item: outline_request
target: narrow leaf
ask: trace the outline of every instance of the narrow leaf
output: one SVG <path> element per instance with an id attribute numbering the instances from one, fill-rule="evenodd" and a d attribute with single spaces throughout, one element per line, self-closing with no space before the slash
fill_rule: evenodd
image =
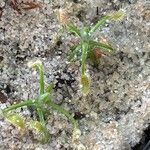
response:
<path id="1" fill-rule="evenodd" d="M 122 19 L 124 15 L 124 12 L 120 10 L 121 11 L 116 11 L 109 14 L 109 15 L 113 21 L 114 20 Z"/>
<path id="2" fill-rule="evenodd" d="M 30 124 L 30 128 L 33 129 L 34 129 L 34 130 L 37 135 L 38 140 L 42 143 L 44 144 L 48 142 L 50 138 L 50 135 L 47 130 L 45 126 L 45 125 L 38 121 L 31 121 Z"/>
<path id="3" fill-rule="evenodd" d="M 103 17 L 96 23 L 97 24 L 92 27 L 91 28 L 90 33 L 92 33 L 96 31 L 99 27 L 105 24 L 107 20 L 111 19 L 111 17 L 109 16 L 105 16 Z"/>
<path id="4" fill-rule="evenodd" d="M 94 48 L 100 48 L 104 50 L 108 50 L 106 51 L 110 52 L 114 50 L 112 46 L 109 44 L 107 44 L 103 43 L 90 40 L 89 43 L 90 46 Z"/>
<path id="5" fill-rule="evenodd" d="M 85 42 L 83 42 L 82 45 L 82 51 L 81 62 L 82 60 L 81 65 L 81 74 L 84 75 L 85 71 L 85 65 L 88 52 L 89 48 L 88 50 L 89 46 L 89 44 Z"/>
<path id="6" fill-rule="evenodd" d="M 90 37 L 89 33 L 91 28 L 88 26 L 86 26 L 82 28 L 80 32 L 81 39 L 85 41 L 88 41 Z"/>
<path id="7" fill-rule="evenodd" d="M 35 129 L 37 133 L 38 132 L 43 132 L 44 130 L 44 126 L 42 125 L 43 124 L 38 121 L 31 121 L 30 124 L 30 128 Z"/>
<path id="8" fill-rule="evenodd" d="M 28 67 L 32 68 L 30 67 L 37 69 L 39 72 L 40 76 L 39 80 L 40 90 L 40 94 L 44 94 L 45 87 L 44 78 L 44 69 L 41 61 L 39 60 L 37 60 L 33 62 L 31 61 L 32 62 L 28 62 Z"/>
<path id="9" fill-rule="evenodd" d="M 4 116 L 8 122 L 9 122 L 20 129 L 24 129 L 25 127 L 25 122 L 23 117 L 16 113 L 9 112 L 9 113 L 4 114 Z"/>
<path id="10" fill-rule="evenodd" d="M 46 87 L 46 91 L 45 89 L 46 92 L 51 94 L 53 91 L 54 85 L 55 84 L 51 83 Z"/>
<path id="11" fill-rule="evenodd" d="M 70 24 L 68 25 L 67 26 L 67 30 L 72 33 L 76 33 L 75 34 L 80 37 L 80 31 L 74 24 Z"/>
<path id="12" fill-rule="evenodd" d="M 82 93 L 84 96 L 88 95 L 90 88 L 90 77 L 89 77 L 86 75 L 81 75 L 81 89 Z"/>
<path id="13" fill-rule="evenodd" d="M 78 52 L 79 53 L 81 49 L 81 45 L 79 44 L 77 45 L 75 45 L 70 48 L 71 50 L 69 54 L 68 53 L 69 57 L 68 56 L 69 61 L 70 61 L 74 59 L 77 54 L 78 56 Z"/>
<path id="14" fill-rule="evenodd" d="M 116 11 L 105 16 L 100 19 L 96 24 L 97 25 L 95 25 L 91 28 L 90 33 L 92 33 L 96 31 L 99 27 L 105 24 L 107 20 L 116 20 L 120 19 L 124 16 L 124 12 L 120 10 L 121 11 Z"/>
<path id="15" fill-rule="evenodd" d="M 45 93 L 39 96 L 39 100 L 42 101 L 43 101 L 48 98 L 50 94 L 48 93 L 49 92 Z"/>

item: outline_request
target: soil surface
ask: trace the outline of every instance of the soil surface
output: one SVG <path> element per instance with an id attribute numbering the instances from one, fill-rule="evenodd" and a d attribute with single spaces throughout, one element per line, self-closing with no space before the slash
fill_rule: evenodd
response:
<path id="1" fill-rule="evenodd" d="M 0 108 L 2 109 L 13 103 L 29 99 L 37 96 L 38 91 L 37 73 L 26 66 L 29 61 L 42 60 L 45 70 L 45 80 L 47 84 L 53 82 L 54 88 L 53 101 L 70 111 L 78 121 L 81 132 L 81 135 L 77 143 L 72 143 L 71 137 L 72 131 L 71 124 L 65 116 L 55 111 L 51 111 L 51 115 L 47 119 L 47 126 L 51 135 L 51 141 L 47 144 L 43 145 L 36 141 L 32 132 L 28 131 L 22 134 L 17 129 L 0 117 L 0 150 L 69 150 L 73 149 L 82 150 L 130 150 L 141 141 L 145 130 L 149 126 L 150 120 L 150 0 L 63 0 L 37 0 L 36 3 L 40 4 L 40 8 L 25 10 L 22 5 L 22 0 L 19 1 L 19 6 L 21 13 L 13 9 L 10 0 L 0 0 L 0 7 L 3 11 L 0 22 Z M 90 62 L 86 62 L 86 67 L 91 77 L 91 86 L 89 95 L 85 97 L 82 96 L 79 86 L 80 74 L 80 60 L 73 62 L 69 62 L 67 58 L 71 45 L 78 40 L 75 36 L 66 32 L 62 32 L 62 26 L 57 17 L 59 9 L 65 10 L 72 22 L 81 27 L 85 24 L 91 25 L 99 20 L 103 15 L 121 9 L 125 12 L 125 17 L 121 20 L 107 23 L 93 34 L 93 38 L 100 40 L 104 39 L 111 43 L 116 50 L 113 54 L 109 54 L 102 57 L 100 65 L 95 69 Z M 24 108 L 15 110 L 28 118 L 35 118 L 35 112 L 28 108 Z"/>

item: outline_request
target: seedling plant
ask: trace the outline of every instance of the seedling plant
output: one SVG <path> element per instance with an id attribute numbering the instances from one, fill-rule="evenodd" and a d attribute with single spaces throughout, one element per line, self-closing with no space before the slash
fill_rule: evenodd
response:
<path id="1" fill-rule="evenodd" d="M 95 66 L 97 66 L 99 62 L 99 57 L 104 51 L 111 52 L 114 50 L 112 46 L 109 44 L 95 41 L 94 39 L 93 41 L 92 35 L 99 27 L 103 25 L 109 20 L 115 20 L 119 19 L 123 16 L 123 12 L 122 11 L 118 11 L 107 15 L 101 18 L 95 25 L 91 26 L 85 26 L 81 28 L 79 28 L 72 23 L 66 25 L 67 30 L 70 32 L 75 34 L 80 40 L 80 42 L 72 47 L 71 48 L 71 52 L 69 56 L 70 61 L 78 56 L 79 56 L 81 61 L 81 90 L 84 96 L 85 96 L 89 93 L 90 85 L 90 78 L 88 74 L 86 72 L 85 66 L 87 58 L 88 58 L 92 61 Z"/>
<path id="2" fill-rule="evenodd" d="M 73 134 L 76 134 L 76 131 L 79 131 L 77 122 L 68 111 L 64 109 L 60 106 L 54 103 L 51 98 L 52 88 L 52 84 L 46 87 L 45 85 L 44 78 L 44 69 L 42 63 L 39 61 L 35 61 L 34 63 L 30 63 L 29 66 L 35 68 L 39 73 L 39 96 L 34 99 L 32 99 L 26 100 L 22 102 L 14 104 L 2 110 L 2 114 L 4 118 L 15 126 L 17 126 L 20 130 L 24 130 L 27 127 L 34 130 L 39 136 L 39 138 L 38 140 L 43 143 L 43 144 L 48 142 L 50 138 L 50 136 L 49 132 L 46 127 L 46 121 L 45 117 L 49 114 L 49 107 L 65 115 L 69 120 L 72 124 L 73 128 Z M 17 113 L 16 113 L 12 111 L 15 110 L 18 108 L 24 107 L 26 106 L 30 106 L 34 108 L 37 113 L 38 117 L 37 120 L 32 120 L 28 122 L 29 121 L 26 122 L 24 118 L 22 116 Z"/>

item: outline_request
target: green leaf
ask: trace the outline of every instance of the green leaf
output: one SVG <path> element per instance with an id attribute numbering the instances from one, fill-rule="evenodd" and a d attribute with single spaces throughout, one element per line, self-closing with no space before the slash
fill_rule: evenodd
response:
<path id="1" fill-rule="evenodd" d="M 80 31 L 74 24 L 70 24 L 68 25 L 67 26 L 67 30 L 72 33 L 76 33 L 75 34 L 80 37 Z"/>
<path id="2" fill-rule="evenodd" d="M 81 75 L 81 89 L 82 93 L 84 96 L 88 95 L 90 88 L 90 77 L 89 77 L 86 75 Z"/>
<path id="3" fill-rule="evenodd" d="M 8 113 L 8 112 L 21 107 L 28 106 L 34 106 L 35 104 L 35 100 L 33 99 L 29 99 L 31 100 L 27 100 L 19 103 L 13 104 L 2 110 L 4 114 Z"/>
<path id="4" fill-rule="evenodd" d="M 77 56 L 81 49 L 81 45 L 79 44 L 77 45 L 75 45 L 71 47 L 71 51 L 70 51 L 68 59 L 69 59 L 69 61 L 73 60 L 75 57 L 76 56 Z"/>
<path id="5" fill-rule="evenodd" d="M 42 101 L 48 98 L 49 97 L 49 93 L 45 93 L 39 96 L 39 100 Z"/>
<path id="6" fill-rule="evenodd" d="M 46 91 L 46 92 L 51 94 L 53 92 L 54 84 L 52 83 L 50 83 L 47 87 L 45 91 Z"/>
<path id="7" fill-rule="evenodd" d="M 38 121 L 31 121 L 30 124 L 30 128 L 34 130 L 37 135 L 37 139 L 42 143 L 44 144 L 48 142 L 50 139 L 50 135 L 47 130 L 45 126 L 45 125 Z"/>
<path id="8" fill-rule="evenodd" d="M 43 95 L 45 93 L 45 89 L 44 76 L 44 69 L 41 61 L 38 60 L 34 62 L 29 62 L 28 65 L 30 67 L 32 67 L 38 70 L 39 72 L 39 77 L 40 75 L 39 82 L 39 87 L 40 95 Z M 37 108 L 37 111 L 40 121 L 44 123 L 45 122 L 44 117 L 44 115 L 41 109 Z M 40 97 L 38 100 L 39 104 L 42 104 L 41 101 Z"/>
<path id="9" fill-rule="evenodd" d="M 89 40 L 90 36 L 89 34 L 90 30 L 90 27 L 88 26 L 86 26 L 82 28 L 80 32 L 80 34 L 82 41 L 86 41 L 85 42 Z"/>
<path id="10" fill-rule="evenodd" d="M 92 33 L 96 31 L 99 27 L 105 24 L 107 20 L 111 19 L 111 17 L 107 15 L 103 17 L 96 23 L 97 24 L 92 27 L 91 28 L 90 33 Z"/>
<path id="11" fill-rule="evenodd" d="M 44 77 L 44 69 L 41 61 L 40 60 L 36 60 L 36 61 L 33 62 L 33 61 L 28 62 L 28 66 L 34 68 L 38 70 L 40 75 L 39 81 L 40 87 L 40 94 L 44 94 L 44 89 L 45 91 L 44 86 L 45 88 Z"/>
<path id="12" fill-rule="evenodd" d="M 4 116 L 8 122 L 9 122 L 20 129 L 24 129 L 25 127 L 25 121 L 23 117 L 16 113 L 8 112 L 9 113 L 5 113 Z"/>
<path id="13" fill-rule="evenodd" d="M 121 11 L 116 11 L 105 16 L 100 19 L 96 24 L 97 25 L 95 25 L 91 28 L 90 33 L 92 33 L 96 31 L 99 27 L 105 24 L 107 20 L 116 20 L 120 19 L 124 16 L 124 12 L 120 10 Z"/>
<path id="14" fill-rule="evenodd" d="M 52 106 L 52 109 L 56 110 L 60 113 L 65 115 L 69 120 L 72 124 L 74 129 L 77 128 L 78 128 L 78 123 L 68 111 L 63 108 L 59 105 L 54 103 L 51 99 L 48 99 L 46 102 L 46 104 L 50 106 L 51 108 Z"/>
<path id="15" fill-rule="evenodd" d="M 114 50 L 112 46 L 109 44 L 107 44 L 103 43 L 90 40 L 89 43 L 90 46 L 94 48 L 101 48 L 103 50 L 108 50 L 106 51 L 110 52 Z"/>
<path id="16" fill-rule="evenodd" d="M 85 71 L 85 64 L 88 52 L 89 48 L 88 50 L 89 46 L 88 43 L 84 42 L 82 44 L 82 51 L 81 62 L 82 60 L 81 65 L 81 74 L 84 75 Z"/>
<path id="17" fill-rule="evenodd" d="M 119 10 L 120 11 L 116 11 L 109 14 L 109 15 L 113 21 L 114 20 L 122 19 L 125 14 L 123 11 Z"/>
<path id="18" fill-rule="evenodd" d="M 38 121 L 31 121 L 30 124 L 30 128 L 35 129 L 37 133 L 38 132 L 43 132 L 44 130 L 44 126 L 42 125 L 43 124 Z"/>

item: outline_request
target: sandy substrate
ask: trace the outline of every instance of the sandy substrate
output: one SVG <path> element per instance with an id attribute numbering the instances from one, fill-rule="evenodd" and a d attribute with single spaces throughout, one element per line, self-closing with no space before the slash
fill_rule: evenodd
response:
<path id="1" fill-rule="evenodd" d="M 47 83 L 53 82 L 55 87 L 53 97 L 54 101 L 69 111 L 78 118 L 81 135 L 77 145 L 72 145 L 71 140 L 72 128 L 66 117 L 60 114 L 55 111 L 51 111 L 51 116 L 47 119 L 48 123 L 47 126 L 52 136 L 51 140 L 47 145 L 42 145 L 35 140 L 32 133 L 28 131 L 22 135 L 13 126 L 6 122 L 1 117 L 0 122 L 0 150 L 66 150 L 76 149 L 83 150 L 129 150 L 139 142 L 142 136 L 144 129 L 148 127 L 150 116 L 150 44 L 150 2 L 147 0 L 131 0 L 127 1 L 111 0 L 104 0 L 100 3 L 96 0 L 93 1 L 89 0 L 69 1 L 39 0 L 43 8 L 27 11 L 23 11 L 21 15 L 18 14 L 7 4 L 0 22 L 0 92 L 6 95 L 5 101 L 0 100 L 0 108 L 4 108 L 14 102 L 36 97 L 38 92 L 37 73 L 27 67 L 28 61 L 37 59 L 43 62 L 45 69 L 45 79 Z M 60 33 L 61 26 L 57 20 L 56 13 L 59 8 L 67 9 L 73 22 L 80 26 L 85 22 L 91 24 L 103 15 L 114 10 L 122 9 L 126 14 L 122 21 L 108 23 L 94 34 L 94 38 L 102 39 L 107 39 L 116 49 L 115 53 L 104 56 L 101 60 L 101 63 L 98 68 L 93 68 L 90 62 L 87 62 L 87 69 L 92 81 L 90 93 L 87 97 L 83 97 L 79 89 L 80 61 L 72 63 L 68 62 L 67 58 L 67 54 L 69 50 L 69 44 L 77 40 L 74 36 L 65 32 Z M 33 112 L 27 108 L 16 110 L 28 118 L 32 115 L 35 117 Z M 56 34 L 61 34 L 60 41 L 56 43 L 54 39 Z M 96 13 L 96 6 L 99 6 L 98 15 Z M 0 6 L 5 5 L 4 0 L 1 1 Z M 76 116 L 77 113 L 82 113 L 82 117 Z"/>

